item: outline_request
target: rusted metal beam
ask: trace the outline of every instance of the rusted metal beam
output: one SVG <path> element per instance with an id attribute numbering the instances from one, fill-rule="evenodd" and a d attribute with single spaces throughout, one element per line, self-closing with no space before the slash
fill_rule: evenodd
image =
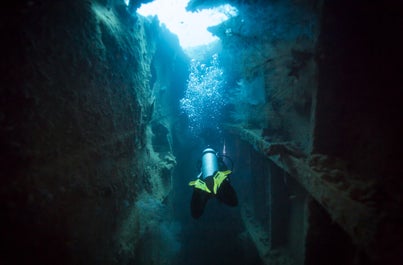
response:
<path id="1" fill-rule="evenodd" d="M 278 166 L 284 170 L 297 180 L 306 190 L 315 199 L 324 207 L 334 221 L 340 225 L 351 237 L 353 241 L 358 247 L 366 252 L 369 256 L 376 255 L 373 251 L 376 244 L 375 239 L 376 227 L 379 223 L 379 215 L 372 203 L 373 188 L 370 184 L 357 181 L 359 178 L 351 176 L 346 170 L 341 167 L 337 167 L 338 163 L 331 163 L 325 162 L 331 159 L 325 156 L 315 155 L 306 155 L 296 149 L 289 142 L 279 143 L 271 143 L 261 137 L 257 131 L 249 130 L 238 126 L 227 125 L 226 128 L 229 132 L 236 135 L 253 146 L 255 150 L 272 161 Z M 332 168 L 332 164 L 337 166 Z"/>

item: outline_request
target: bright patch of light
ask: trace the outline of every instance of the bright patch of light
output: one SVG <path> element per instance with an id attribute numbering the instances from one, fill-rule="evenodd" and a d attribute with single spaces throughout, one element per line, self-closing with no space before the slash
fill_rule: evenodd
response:
<path id="1" fill-rule="evenodd" d="M 142 4 L 140 8 L 136 11 L 143 16 L 157 15 L 161 23 L 164 23 L 169 30 L 179 36 L 180 45 L 184 48 L 205 45 L 219 39 L 207 31 L 207 27 L 219 24 L 233 16 L 237 16 L 237 9 L 227 4 L 213 9 L 205 9 L 195 13 L 187 12 L 185 8 L 189 0 L 157 0 L 148 4 Z"/>

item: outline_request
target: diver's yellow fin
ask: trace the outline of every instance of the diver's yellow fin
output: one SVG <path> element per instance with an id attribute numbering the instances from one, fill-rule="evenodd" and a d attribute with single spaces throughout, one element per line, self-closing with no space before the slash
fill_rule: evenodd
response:
<path id="1" fill-rule="evenodd" d="M 228 170 L 224 171 L 217 171 L 217 172 L 214 176 L 214 194 L 217 194 L 217 191 L 220 186 L 224 180 L 228 177 L 228 175 L 232 173 L 232 171 L 231 170 Z"/>
<path id="2" fill-rule="evenodd" d="M 204 191 L 205 191 L 209 193 L 211 193 L 210 189 L 207 186 L 205 182 L 200 179 L 196 179 L 196 180 L 189 182 L 189 186 L 195 186 L 193 187 Z"/>

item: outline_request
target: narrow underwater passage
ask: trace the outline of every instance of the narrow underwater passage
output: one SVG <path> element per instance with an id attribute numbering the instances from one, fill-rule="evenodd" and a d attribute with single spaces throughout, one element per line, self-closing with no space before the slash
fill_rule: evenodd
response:
<path id="1" fill-rule="evenodd" d="M 187 51 L 195 58 L 191 63 L 186 89 L 180 99 L 180 106 L 187 122 L 179 125 L 173 136 L 173 150 L 178 162 L 174 172 L 172 199 L 173 216 L 181 223 L 180 241 L 181 249 L 176 256 L 174 264 L 367 264 L 376 263 L 386 257 L 381 253 L 377 253 L 357 231 L 377 237 L 373 229 L 375 217 L 371 203 L 356 197 L 355 190 L 364 190 L 362 197 L 371 197 L 374 187 L 365 185 L 366 179 L 373 178 L 367 169 L 349 155 L 351 151 L 361 153 L 360 148 L 341 151 L 337 140 L 330 140 L 327 130 L 329 120 L 333 121 L 343 138 L 347 139 L 356 134 L 354 126 L 346 130 L 343 124 L 350 116 L 333 117 L 333 111 L 338 109 L 340 102 L 344 108 L 349 94 L 346 90 L 338 100 L 328 101 L 329 95 L 339 94 L 339 86 L 326 93 L 328 79 L 336 81 L 338 74 L 326 68 L 336 60 L 336 67 L 344 67 L 352 61 L 347 59 L 353 47 L 361 47 L 366 39 L 353 39 L 352 43 L 343 43 L 343 37 L 338 39 L 347 52 L 342 55 L 334 51 L 328 40 L 335 41 L 340 32 L 337 26 L 327 24 L 326 16 L 340 18 L 333 6 L 308 1 L 297 4 L 285 1 L 281 3 L 261 3 L 256 6 L 245 4 L 233 3 L 238 11 L 237 15 L 219 25 L 208 29 L 222 41 L 208 46 L 204 50 L 195 48 Z M 195 178 L 200 170 L 197 162 L 201 157 L 201 151 L 209 145 L 220 150 L 225 142 L 230 154 L 236 162 L 231 182 L 239 197 L 239 206 L 232 209 L 213 199 L 207 203 L 203 216 L 197 222 L 190 217 L 190 204 L 192 189 L 186 184 Z M 359 12 L 356 4 L 343 24 L 347 27 Z M 364 100 L 349 103 L 348 110 L 357 111 L 355 105 L 368 106 Z M 359 48 L 354 48 L 360 56 L 355 63 L 368 60 Z M 324 62 L 318 59 L 322 48 L 330 59 Z M 358 74 L 353 78 L 353 82 L 367 82 Z M 373 130 L 372 126 L 360 120 L 360 124 Z M 393 263 L 399 259 L 396 255 L 388 261 Z M 366 177 L 355 177 L 356 173 Z M 368 157 L 367 165 L 373 158 Z M 360 31 L 360 23 L 355 30 Z M 346 28 L 345 36 L 350 34 Z"/>
<path id="2" fill-rule="evenodd" d="M 399 2 L 291 0 L 162 1 L 167 11 L 177 3 L 182 9 L 165 17 L 140 15 L 141 4 L 152 1 L 120 0 L 40 0 L 8 3 L 1 10 L 0 23 L 3 37 L 1 43 L 0 135 L 1 143 L 0 170 L 1 180 L 0 195 L 2 220 L 1 237 L 3 241 L 0 264 L 168 265 L 172 264 L 345 265 L 403 264 L 401 150 L 401 99 L 402 39 L 397 37 L 403 23 L 403 11 Z M 185 46 L 181 35 L 168 24 L 169 20 L 191 38 Z M 208 27 L 189 31 L 189 16 L 199 16 L 194 25 Z M 210 40 L 201 42 L 199 37 L 207 35 Z"/>

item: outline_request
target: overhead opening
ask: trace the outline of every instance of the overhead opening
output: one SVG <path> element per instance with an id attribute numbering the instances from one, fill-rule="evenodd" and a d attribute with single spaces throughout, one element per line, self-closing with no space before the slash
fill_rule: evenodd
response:
<path id="1" fill-rule="evenodd" d="M 141 5 L 141 7 L 136 11 L 143 16 L 152 16 L 157 15 L 161 23 L 165 24 L 167 28 L 178 36 L 180 44 L 183 49 L 204 45 L 206 45 L 218 40 L 218 38 L 210 33 L 207 28 L 221 23 L 231 17 L 236 16 L 238 12 L 236 8 L 228 4 L 218 6 L 218 7 L 210 9 L 205 9 L 195 12 L 188 12 L 186 9 L 189 0 L 157 0 L 150 3 Z"/>

